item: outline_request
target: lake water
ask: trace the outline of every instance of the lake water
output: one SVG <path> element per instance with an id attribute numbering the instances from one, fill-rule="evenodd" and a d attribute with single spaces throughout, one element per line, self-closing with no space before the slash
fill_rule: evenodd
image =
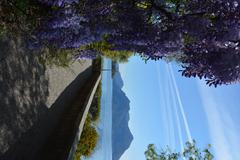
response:
<path id="1" fill-rule="evenodd" d="M 112 70 L 111 72 L 112 66 L 112 61 L 108 59 L 104 59 L 103 67 L 102 72 L 102 90 L 101 109 L 100 120 L 97 128 L 98 128 L 100 139 L 94 154 L 89 158 L 86 160 L 112 160 Z"/>

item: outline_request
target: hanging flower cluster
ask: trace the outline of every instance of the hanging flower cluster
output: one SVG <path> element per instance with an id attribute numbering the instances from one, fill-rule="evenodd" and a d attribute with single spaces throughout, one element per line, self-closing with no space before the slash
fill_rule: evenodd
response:
<path id="1" fill-rule="evenodd" d="M 80 49 L 87 45 L 104 40 L 111 45 L 111 49 L 119 51 L 129 51 L 138 53 L 150 59 L 158 59 L 166 57 L 174 58 L 174 54 L 182 64 L 183 67 L 182 74 L 187 77 L 194 77 L 205 78 L 209 85 L 214 85 L 229 84 L 240 80 L 240 75 L 239 71 L 240 59 L 239 49 L 240 45 L 240 0 L 217 0 L 213 1 L 207 0 L 175 1 L 163 0 L 159 1 L 145 0 L 147 1 L 138 0 L 134 1 L 124 0 L 117 1 L 109 0 L 86 0 L 82 1 L 74 0 L 53 0 L 49 1 L 43 0 L 38 0 L 43 4 L 50 6 L 53 8 L 50 18 L 45 19 L 42 23 L 42 27 L 35 33 L 40 42 L 33 45 L 45 46 L 45 45 L 57 48 L 66 49 Z M 89 58 L 93 58 L 98 53 L 93 50 L 88 50 L 79 52 L 77 57 L 84 57 L 84 53 Z"/>

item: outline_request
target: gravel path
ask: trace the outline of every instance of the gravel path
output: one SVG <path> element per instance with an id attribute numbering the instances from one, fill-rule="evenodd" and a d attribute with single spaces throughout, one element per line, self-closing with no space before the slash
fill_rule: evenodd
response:
<path id="1" fill-rule="evenodd" d="M 47 67 L 41 64 L 37 56 L 33 53 L 27 50 L 21 38 L 12 39 L 4 38 L 0 40 L 0 160 L 4 159 L 8 160 L 15 159 L 19 160 L 29 158 L 36 152 L 43 142 L 60 117 L 69 100 L 71 102 L 71 96 L 76 88 L 82 85 L 91 74 L 91 61 L 75 62 L 68 68 Z"/>

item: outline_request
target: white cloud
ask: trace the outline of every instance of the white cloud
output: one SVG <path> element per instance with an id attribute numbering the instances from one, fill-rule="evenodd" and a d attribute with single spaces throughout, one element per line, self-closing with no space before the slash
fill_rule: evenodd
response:
<path id="1" fill-rule="evenodd" d="M 237 133 L 237 129 L 234 126 L 234 122 L 231 116 L 227 110 L 228 106 L 224 106 L 221 102 L 221 100 L 224 100 L 224 97 L 220 100 L 216 98 L 211 88 L 207 86 L 203 83 L 199 81 L 198 80 L 198 84 L 201 98 L 202 98 L 203 109 L 204 109 L 209 127 L 211 142 L 215 155 L 215 159 L 218 160 L 235 160 L 240 159 L 240 155 L 239 151 L 240 145 L 240 141 L 239 137 Z"/>

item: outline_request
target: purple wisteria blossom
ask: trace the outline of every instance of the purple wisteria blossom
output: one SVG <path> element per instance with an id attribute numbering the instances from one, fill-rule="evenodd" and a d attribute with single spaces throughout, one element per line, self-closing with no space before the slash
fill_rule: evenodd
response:
<path id="1" fill-rule="evenodd" d="M 240 81 L 240 73 L 239 69 L 240 63 L 240 55 L 239 51 L 240 43 L 240 0 L 202 0 L 180 1 L 158 0 L 145 0 L 147 1 L 137 0 L 133 1 L 125 0 L 114 1 L 110 0 L 85 0 L 81 1 L 75 0 L 57 0 L 47 1 L 41 0 L 40 2 L 53 8 L 50 12 L 50 16 L 42 21 L 41 27 L 36 32 L 36 36 L 39 41 L 38 45 L 53 47 L 63 49 L 80 49 L 84 46 L 89 45 L 96 42 L 103 41 L 110 45 L 112 50 L 136 52 L 148 59 L 158 59 L 177 56 L 176 60 L 183 66 L 182 74 L 187 77 L 197 77 L 206 79 L 207 84 L 217 86 L 223 84 L 230 84 Z M 88 51 L 79 53 L 79 57 L 85 56 L 90 58 L 92 53 L 94 57 L 97 52 Z M 37 47 L 37 42 L 33 44 Z"/>

